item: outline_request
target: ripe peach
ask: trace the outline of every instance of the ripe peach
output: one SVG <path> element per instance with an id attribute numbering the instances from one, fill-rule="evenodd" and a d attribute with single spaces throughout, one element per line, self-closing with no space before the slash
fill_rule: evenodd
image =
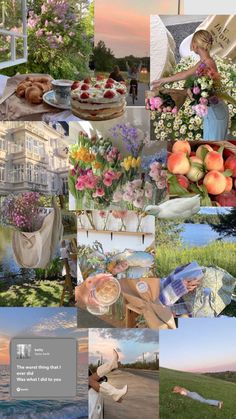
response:
<path id="1" fill-rule="evenodd" d="M 226 177 L 226 187 L 224 192 L 230 192 L 232 190 L 233 184 L 233 179 L 230 177 Z"/>
<path id="2" fill-rule="evenodd" d="M 187 178 L 192 181 L 196 182 L 202 178 L 204 177 L 204 168 L 203 161 L 199 158 L 195 156 L 191 156 L 193 157 L 190 157 L 190 168 L 187 174 Z"/>
<path id="3" fill-rule="evenodd" d="M 207 144 L 202 144 L 204 145 L 199 146 L 196 151 L 196 156 L 200 158 L 203 158 L 202 152 L 206 149 L 210 151 L 214 151 L 213 150 L 211 146 Z"/>
<path id="4" fill-rule="evenodd" d="M 234 177 L 235 179 L 236 175 L 236 156 L 234 155 L 235 156 L 231 156 L 226 159 L 225 164 L 225 169 L 233 170 L 231 171 L 233 172 L 232 177 Z"/>
<path id="5" fill-rule="evenodd" d="M 234 207 L 236 206 L 236 192 L 235 190 L 231 190 L 233 191 L 223 193 L 223 194 L 218 195 L 214 197 L 214 201 L 218 203 L 218 205 L 222 206 L 227 207 L 227 206 Z"/>
<path id="6" fill-rule="evenodd" d="M 180 141 L 176 141 L 173 145 L 172 150 L 173 153 L 178 152 L 182 152 L 189 155 L 191 152 L 191 147 L 188 141 L 186 140 L 178 140 Z"/>
<path id="7" fill-rule="evenodd" d="M 211 195 L 216 195 L 220 194 L 224 192 L 226 187 L 226 178 L 223 174 L 218 171 L 214 170 L 213 170 L 209 172 L 208 172 L 204 178 L 203 184 L 204 184 L 207 189 L 208 193 L 213 194 Z"/>
<path id="8" fill-rule="evenodd" d="M 224 161 L 222 155 L 215 151 L 211 151 L 209 152 L 208 152 L 204 160 L 205 165 L 207 170 L 212 171 L 210 170 L 224 171 Z"/>
<path id="9" fill-rule="evenodd" d="M 189 171 L 190 165 L 189 161 L 185 153 L 181 152 L 175 152 L 177 153 L 172 153 L 168 158 L 167 163 L 168 171 L 169 169 L 170 173 L 176 174 L 180 174 L 185 175 Z"/>
<path id="10" fill-rule="evenodd" d="M 181 186 L 186 189 L 188 189 L 189 185 L 189 181 L 188 181 L 187 177 L 186 177 L 183 175 L 177 175 L 176 177 L 179 184 Z"/>

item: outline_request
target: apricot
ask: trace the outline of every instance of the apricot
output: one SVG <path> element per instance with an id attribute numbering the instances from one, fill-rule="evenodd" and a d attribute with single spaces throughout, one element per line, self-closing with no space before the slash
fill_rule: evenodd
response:
<path id="1" fill-rule="evenodd" d="M 176 174 L 180 174 L 184 175 L 187 174 L 190 168 L 190 164 L 188 159 L 185 153 L 181 152 L 175 152 L 177 153 L 172 153 L 168 158 L 167 162 L 167 166 L 170 173 Z"/>
<path id="2" fill-rule="evenodd" d="M 211 146 L 207 144 L 202 144 L 204 145 L 199 146 L 196 151 L 196 156 L 200 158 L 203 158 L 202 152 L 206 149 L 210 151 L 214 151 L 213 150 Z"/>
<path id="3" fill-rule="evenodd" d="M 188 189 L 189 185 L 189 182 L 186 176 L 182 175 L 177 175 L 176 177 L 179 184 L 181 186 L 186 189 Z"/>
<path id="4" fill-rule="evenodd" d="M 186 154 L 190 155 L 191 151 L 191 147 L 188 141 L 186 140 L 178 140 L 180 141 L 176 141 L 173 145 L 172 150 L 173 153 L 180 152 L 182 152 Z"/>
<path id="5" fill-rule="evenodd" d="M 226 159 L 225 164 L 225 169 L 227 169 L 232 170 L 233 174 L 232 172 L 232 177 L 235 178 L 236 176 L 236 156 L 234 155 L 235 156 L 231 156 Z"/>
<path id="6" fill-rule="evenodd" d="M 226 187 L 224 192 L 230 192 L 232 190 L 233 186 L 233 179 L 230 177 L 226 177 Z"/>
<path id="7" fill-rule="evenodd" d="M 187 178 L 192 181 L 196 182 L 204 177 L 204 168 L 203 161 L 199 158 L 195 156 L 191 156 L 193 157 L 190 157 L 190 168 L 187 174 Z M 196 163 L 196 165 L 193 164 Z"/>
<path id="8" fill-rule="evenodd" d="M 222 155 L 215 151 L 210 151 L 206 156 L 204 160 L 205 165 L 207 170 L 212 171 L 210 170 L 224 171 L 224 161 Z"/>
<path id="9" fill-rule="evenodd" d="M 213 195 L 218 195 L 224 192 L 226 187 L 226 178 L 223 174 L 218 171 L 214 170 L 210 171 L 209 171 L 204 178 L 203 184 L 204 184 L 208 192 L 209 193 Z"/>

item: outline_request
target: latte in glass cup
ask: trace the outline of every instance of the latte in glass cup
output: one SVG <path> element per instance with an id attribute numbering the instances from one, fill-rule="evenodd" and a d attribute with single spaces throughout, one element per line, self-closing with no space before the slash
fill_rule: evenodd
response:
<path id="1" fill-rule="evenodd" d="M 121 290 L 119 282 L 114 278 L 112 278 L 96 286 L 95 292 L 94 294 L 97 301 L 100 305 L 109 305 L 109 306 L 115 303 L 116 302 L 120 295 Z"/>

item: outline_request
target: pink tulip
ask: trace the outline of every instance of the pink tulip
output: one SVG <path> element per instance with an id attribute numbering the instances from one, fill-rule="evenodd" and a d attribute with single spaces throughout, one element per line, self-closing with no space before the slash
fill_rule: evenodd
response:
<path id="1" fill-rule="evenodd" d="M 98 187 L 94 193 L 93 192 L 93 197 L 101 197 L 105 195 L 104 189 L 100 187 L 99 188 Z"/>
<path id="2" fill-rule="evenodd" d="M 112 178 L 111 177 L 107 177 L 103 179 L 103 184 L 108 187 L 110 187 L 112 184 Z"/>
<path id="3" fill-rule="evenodd" d="M 83 179 L 78 178 L 75 186 L 77 190 L 84 190 L 85 188 L 85 183 Z"/>

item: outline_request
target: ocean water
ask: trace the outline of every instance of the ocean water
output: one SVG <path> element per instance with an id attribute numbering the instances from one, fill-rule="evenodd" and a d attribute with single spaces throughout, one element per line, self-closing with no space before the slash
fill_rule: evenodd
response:
<path id="1" fill-rule="evenodd" d="M 87 368 L 79 371 L 78 376 L 77 392 L 78 396 L 72 400 L 24 400 L 26 401 L 11 400 L 9 396 L 10 386 L 10 370 L 8 365 L 0 365 L 0 419 L 57 419 L 88 419 L 88 404 L 87 399 L 88 395 L 87 378 Z"/>

